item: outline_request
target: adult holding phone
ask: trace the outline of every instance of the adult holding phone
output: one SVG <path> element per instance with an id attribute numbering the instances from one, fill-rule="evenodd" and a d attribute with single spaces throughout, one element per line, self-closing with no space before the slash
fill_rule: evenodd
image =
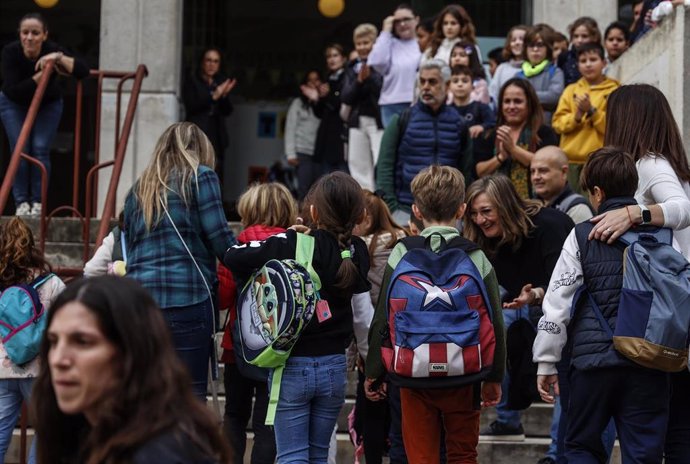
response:
<path id="1" fill-rule="evenodd" d="M 185 83 L 183 93 L 184 102 L 186 111 L 186 121 L 192 122 L 201 128 L 213 145 L 216 156 L 216 171 L 222 185 L 223 179 L 223 161 L 225 148 L 230 144 L 225 126 L 225 118 L 232 113 L 233 107 L 228 96 L 236 85 L 236 80 L 227 78 L 221 71 L 222 57 L 220 50 L 216 48 L 208 48 L 203 54 L 198 68 Z"/>
<path id="2" fill-rule="evenodd" d="M 419 18 L 408 5 L 401 5 L 389 16 L 384 20 L 381 32 L 368 58 L 367 64 L 383 76 L 383 82 L 379 100 L 382 122 L 384 127 L 388 125 L 393 115 L 398 114 L 411 105 L 414 95 L 418 68 L 421 57 L 421 52 L 415 36 Z"/>
<path id="3" fill-rule="evenodd" d="M 19 23 L 19 40 L 10 43 L 2 49 L 2 75 L 4 80 L 0 94 L 0 118 L 10 140 L 10 150 L 14 150 L 30 105 L 46 64 L 53 60 L 57 74 L 67 76 L 72 75 L 80 79 L 89 75 L 89 69 L 85 62 L 68 55 L 67 51 L 55 43 L 48 40 L 48 27 L 44 18 L 39 13 L 30 13 L 23 16 Z M 50 174 L 50 147 L 58 129 L 63 109 L 62 94 L 54 73 L 46 89 L 30 135 L 24 147 L 23 151 L 42 162 Z M 21 159 L 13 186 L 13 193 L 17 215 L 39 215 L 41 211 L 41 190 L 42 182 L 40 169 Z"/>

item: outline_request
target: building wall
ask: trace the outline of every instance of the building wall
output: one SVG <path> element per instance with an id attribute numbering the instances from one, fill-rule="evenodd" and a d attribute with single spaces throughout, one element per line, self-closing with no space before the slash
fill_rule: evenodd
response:
<path id="1" fill-rule="evenodd" d="M 533 24 L 542 23 L 547 23 L 554 27 L 556 30 L 568 35 L 568 26 L 577 18 L 583 16 L 590 16 L 596 19 L 602 32 L 612 22 L 617 20 L 618 10 L 618 0 L 533 0 L 532 4 L 533 20 Z"/>

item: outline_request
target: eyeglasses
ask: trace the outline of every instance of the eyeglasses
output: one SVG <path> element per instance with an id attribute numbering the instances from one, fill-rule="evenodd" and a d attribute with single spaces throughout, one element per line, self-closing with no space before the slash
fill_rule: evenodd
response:
<path id="1" fill-rule="evenodd" d="M 217 59 L 208 58 L 204 60 L 205 62 L 214 63 L 219 63 L 220 61 L 221 60 Z"/>
<path id="2" fill-rule="evenodd" d="M 526 47 L 531 48 L 537 48 L 537 49 L 546 47 L 545 43 L 541 42 L 536 42 L 531 44 L 530 44 Z"/>
<path id="3" fill-rule="evenodd" d="M 412 17 L 407 17 L 403 18 L 397 19 L 393 21 L 394 25 L 400 25 L 408 23 L 414 20 L 414 18 Z"/>

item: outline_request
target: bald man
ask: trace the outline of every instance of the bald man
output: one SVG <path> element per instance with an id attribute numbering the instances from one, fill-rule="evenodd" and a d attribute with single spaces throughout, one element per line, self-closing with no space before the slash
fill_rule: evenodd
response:
<path id="1" fill-rule="evenodd" d="M 593 212 L 587 200 L 581 195 L 572 191 L 567 179 L 569 169 L 567 156 L 558 146 L 546 146 L 536 152 L 530 165 L 531 182 L 534 193 L 549 206 L 566 213 L 577 224 L 593 217 Z"/>

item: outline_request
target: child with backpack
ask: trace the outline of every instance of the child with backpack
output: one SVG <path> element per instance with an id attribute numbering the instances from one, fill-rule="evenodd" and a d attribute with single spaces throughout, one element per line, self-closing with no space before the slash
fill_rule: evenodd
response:
<path id="1" fill-rule="evenodd" d="M 224 349 L 221 359 L 225 366 L 224 381 L 226 400 L 223 425 L 225 434 L 233 448 L 238 462 L 242 461 L 246 447 L 246 428 L 251 416 L 255 445 L 252 449 L 251 464 L 269 464 L 274 462 L 276 453 L 273 428 L 264 424 L 269 398 L 266 380 L 267 376 L 256 376 L 263 371 L 251 371 L 243 372 L 244 362 L 236 357 L 242 355 L 235 352 L 233 339 L 237 315 L 236 300 L 236 289 L 242 289 L 244 283 L 240 280 L 236 281 L 224 265 L 219 265 L 219 297 L 221 309 L 228 308 L 228 320 L 221 345 Z M 280 183 L 253 184 L 238 199 L 237 210 L 244 228 L 237 238 L 239 244 L 265 240 L 274 235 L 283 233 L 296 222 L 297 206 L 289 190 Z"/>
<path id="2" fill-rule="evenodd" d="M 404 239 L 393 249 L 386 268 L 382 289 L 386 289 L 379 299 L 369 335 L 370 350 L 367 358 L 365 390 L 371 400 L 386 398 L 387 386 L 382 382 L 386 369 L 391 382 L 400 386 L 403 438 L 409 463 L 440 462 L 439 444 L 442 427 L 446 431 L 447 464 L 477 462 L 480 406 L 495 406 L 501 398 L 501 383 L 505 368 L 505 336 L 497 279 L 491 264 L 477 245 L 461 237 L 455 227 L 457 221 L 465 212 L 463 175 L 457 169 L 447 166 L 431 165 L 420 172 L 413 180 L 411 186 L 414 199 L 413 214 L 422 220 L 425 227 L 421 236 Z"/>
<path id="3" fill-rule="evenodd" d="M 308 232 L 313 239 L 313 256 L 310 262 L 314 274 L 320 281 L 315 314 L 304 327 L 297 332 L 298 337 L 284 366 L 273 371 L 271 377 L 282 368 L 282 377 L 274 420 L 278 463 L 305 462 L 325 463 L 328 455 L 329 441 L 345 398 L 345 388 L 347 379 L 345 351 L 352 337 L 353 323 L 351 300 L 354 294 L 368 292 L 370 287 L 366 278 L 369 268 L 368 250 L 363 241 L 353 235 L 353 227 L 362 220 L 365 206 L 361 188 L 353 178 L 343 172 L 334 172 L 319 179 L 307 195 L 311 218 L 316 228 Z M 255 241 L 227 249 L 224 261 L 237 278 L 244 280 L 270 260 L 293 260 L 297 258 L 297 245 L 305 240 L 293 228 L 284 233 L 275 235 L 264 241 Z M 269 385 L 274 380 L 269 376 Z M 261 303 L 274 304 L 270 301 Z"/>
<path id="4" fill-rule="evenodd" d="M 602 442 L 602 433 L 612 417 L 616 425 L 624 462 L 662 462 L 669 409 L 670 381 L 668 371 L 686 369 L 688 325 L 681 328 L 681 352 L 667 354 L 671 349 L 657 345 L 659 358 L 651 365 L 635 355 L 654 353 L 642 338 L 661 330 L 668 334 L 673 324 L 661 318 L 655 308 L 657 296 L 653 293 L 627 289 L 631 282 L 643 280 L 631 255 L 638 248 L 646 246 L 665 247 L 680 257 L 680 272 L 687 277 L 690 272 L 690 265 L 676 252 L 659 240 L 648 246 L 643 234 L 665 232 L 669 230 L 640 227 L 628 248 L 621 242 L 611 243 L 587 239 L 594 224 L 585 222 L 575 226 L 565 242 L 543 302 L 543 311 L 533 349 L 533 358 L 538 364 L 537 386 L 542 399 L 551 403 L 559 392 L 559 376 L 556 368 L 565 346 L 571 357 L 568 375 L 568 396 L 561 390 L 561 402 L 567 421 L 565 441 L 565 456 L 568 462 L 606 462 L 607 454 Z M 599 214 L 621 208 L 633 210 L 637 203 L 634 197 L 638 184 L 638 175 L 633 157 L 617 148 L 602 148 L 592 153 L 583 167 L 581 185 L 589 194 L 591 203 Z M 672 316 L 674 310 L 689 307 L 690 292 L 687 278 L 680 278 L 677 285 L 685 285 L 684 301 L 662 299 L 662 312 Z M 644 267 L 653 270 L 653 261 L 648 261 Z M 670 359 L 676 362 L 674 367 L 666 365 Z M 655 325 L 646 329 L 647 319 Z M 669 258 L 666 262 L 670 267 L 673 260 Z M 637 353 L 631 356 L 630 347 Z"/>
<path id="5" fill-rule="evenodd" d="M 40 250 L 36 247 L 31 229 L 18 217 L 14 217 L 0 227 L 0 289 L 3 293 L 0 297 L 0 327 L 1 338 L 6 341 L 0 345 L 0 424 L 0 463 L 4 461 L 21 408 L 22 401 L 28 402 L 34 379 L 38 374 L 40 368 L 37 356 L 40 342 L 43 336 L 46 311 L 65 286 L 61 279 L 52 274 L 50 265 L 45 261 Z M 16 327 L 32 319 L 37 314 L 42 314 L 35 323 L 9 337 L 7 324 Z M 29 464 L 35 463 L 35 448 L 32 447 L 29 458 Z M 34 342 L 26 344 L 27 339 Z"/>

